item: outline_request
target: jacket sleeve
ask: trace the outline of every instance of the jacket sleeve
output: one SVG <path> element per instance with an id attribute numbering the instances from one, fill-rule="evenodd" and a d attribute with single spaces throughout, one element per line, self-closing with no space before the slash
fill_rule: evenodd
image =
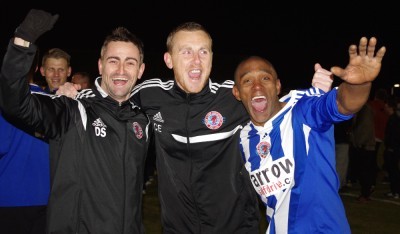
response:
<path id="1" fill-rule="evenodd" d="M 62 132 L 66 131 L 68 119 L 66 119 L 68 110 L 69 109 L 67 103 L 74 101 L 67 98 L 61 99 L 50 95 L 36 94 L 31 94 L 27 78 L 37 48 L 33 43 L 28 47 L 16 46 L 11 39 L 2 63 L 0 78 L 0 108 L 7 114 L 20 120 L 50 138 L 54 138 Z"/>

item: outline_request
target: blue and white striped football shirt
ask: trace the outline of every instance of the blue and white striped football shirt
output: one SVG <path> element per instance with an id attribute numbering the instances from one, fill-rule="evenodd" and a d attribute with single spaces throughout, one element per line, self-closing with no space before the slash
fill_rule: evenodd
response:
<path id="1" fill-rule="evenodd" d="M 266 233 L 351 233 L 342 202 L 338 193 L 339 183 L 335 167 L 335 155 L 333 127 L 333 123 L 349 119 L 353 116 L 344 116 L 338 112 L 336 101 L 337 87 L 326 94 L 314 87 L 307 90 L 294 90 L 280 100 L 287 103 L 281 110 L 262 127 L 253 125 L 250 121 L 242 130 L 240 137 L 240 145 L 245 166 L 250 174 L 250 180 L 266 207 L 267 220 L 269 225 Z"/>

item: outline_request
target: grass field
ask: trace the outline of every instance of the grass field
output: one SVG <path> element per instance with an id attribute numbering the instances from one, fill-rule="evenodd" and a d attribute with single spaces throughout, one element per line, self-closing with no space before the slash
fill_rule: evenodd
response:
<path id="1" fill-rule="evenodd" d="M 400 233 L 400 199 L 389 199 L 384 196 L 385 193 L 389 191 L 389 186 L 378 181 L 374 192 L 371 197 L 371 201 L 365 202 L 361 202 L 357 201 L 358 194 L 360 190 L 359 186 L 356 184 L 342 192 L 341 196 L 344 203 L 347 215 L 351 228 L 353 234 L 393 234 Z M 147 234 L 161 234 L 162 230 L 160 220 L 160 211 L 159 202 L 157 196 L 157 177 L 148 187 L 143 200 L 144 224 Z M 265 218 L 260 224 L 260 233 L 265 233 L 266 225 Z M 262 206 L 260 206 L 260 211 L 264 218 L 264 211 Z"/>

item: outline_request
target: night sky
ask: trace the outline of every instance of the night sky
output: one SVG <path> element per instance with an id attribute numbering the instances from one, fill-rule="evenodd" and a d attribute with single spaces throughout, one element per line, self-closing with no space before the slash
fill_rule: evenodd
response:
<path id="1" fill-rule="evenodd" d="M 241 0 L 229 1 L 184 1 L 178 4 L 166 1 L 106 1 L 107 5 L 94 4 L 90 7 L 84 7 L 69 1 L 54 1 L 50 4 L 31 3 L 19 3 L 19 7 L 1 6 L 1 20 L 0 55 L 2 59 L 9 39 L 17 26 L 21 23 L 30 8 L 42 9 L 61 15 L 53 29 L 42 36 L 37 42 L 42 51 L 54 47 L 58 47 L 68 52 L 72 57 L 72 71 L 89 71 L 94 77 L 98 76 L 97 62 L 103 40 L 115 27 L 124 26 L 141 38 L 145 45 L 145 58 L 146 68 L 143 78 L 172 78 L 172 71 L 168 70 L 163 61 L 166 38 L 170 30 L 184 21 L 196 21 L 206 27 L 213 38 L 213 47 L 214 57 L 211 78 L 216 81 L 232 79 L 235 67 L 244 56 L 259 55 L 267 58 L 274 64 L 284 88 L 301 88 L 309 86 L 313 73 L 313 65 L 318 62 L 327 69 L 334 65 L 345 66 L 348 62 L 348 48 L 350 44 L 357 44 L 361 36 L 376 36 L 378 40 L 378 47 L 385 45 L 387 49 L 380 75 L 374 83 L 374 87 L 383 87 L 389 89 L 395 83 L 400 83 L 400 11 L 395 6 L 387 4 L 382 1 L 369 5 L 364 1 L 349 1 L 345 4 L 334 1 L 321 2 L 324 6 L 310 3 L 283 1 L 272 4 L 267 1 L 245 1 Z"/>

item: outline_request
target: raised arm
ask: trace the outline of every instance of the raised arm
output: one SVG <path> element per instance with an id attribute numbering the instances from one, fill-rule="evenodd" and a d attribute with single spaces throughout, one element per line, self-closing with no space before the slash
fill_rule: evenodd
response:
<path id="1" fill-rule="evenodd" d="M 1 106 L 5 112 L 17 114 L 24 110 L 23 105 L 24 104 L 28 103 L 27 98 L 30 93 L 29 86 L 26 78 L 33 61 L 37 48 L 33 43 L 37 40 L 39 36 L 51 29 L 58 18 L 58 15 L 52 15 L 49 13 L 41 10 L 31 9 L 22 23 L 17 28 L 15 32 L 14 37 L 10 42 L 3 60 L 1 72 L 0 85 L 0 99 Z"/>
<path id="2" fill-rule="evenodd" d="M 362 37 L 359 42 L 359 46 L 353 45 L 349 46 L 349 55 L 350 59 L 348 64 L 345 69 L 335 66 L 331 68 L 331 72 L 343 80 L 339 87 L 337 97 L 337 103 L 340 114 L 350 114 L 355 113 L 360 110 L 363 105 L 368 99 L 372 83 L 376 78 L 380 72 L 382 60 L 386 51 L 384 46 L 379 49 L 375 55 L 375 48 L 378 40 L 373 36 L 369 41 L 366 37 Z"/>
<path id="3" fill-rule="evenodd" d="M 35 94 L 30 92 L 27 76 L 33 61 L 37 48 L 34 43 L 38 37 L 52 28 L 59 15 L 53 15 L 44 11 L 32 9 L 28 14 L 20 26 L 16 29 L 14 37 L 10 41 L 3 59 L 0 75 L 0 107 L 4 113 L 20 120 L 27 125 L 37 128 L 48 136 L 54 136 L 52 129 L 60 130 L 59 125 L 50 123 L 57 121 L 64 121 L 59 118 L 54 118 L 59 116 L 58 114 L 50 115 L 56 110 L 60 112 L 65 111 L 66 107 L 62 107 L 51 102 L 52 98 L 47 95 Z"/>

